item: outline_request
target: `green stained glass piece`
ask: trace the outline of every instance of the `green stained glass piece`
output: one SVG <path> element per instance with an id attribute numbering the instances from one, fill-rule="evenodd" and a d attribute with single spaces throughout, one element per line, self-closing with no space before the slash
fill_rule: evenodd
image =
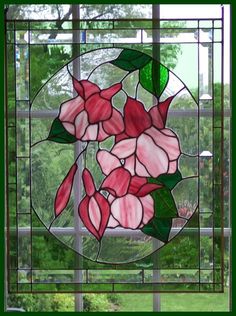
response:
<path id="1" fill-rule="evenodd" d="M 154 95 L 158 97 L 161 95 L 165 88 L 168 82 L 169 76 L 169 72 L 167 68 L 157 62 L 158 61 L 151 60 L 150 62 L 140 69 L 139 77 L 140 83 L 144 89 L 145 89 Z"/>
<path id="2" fill-rule="evenodd" d="M 127 49 L 124 49 L 116 59 L 110 62 L 112 64 L 124 70 L 129 71 L 134 71 L 143 67 L 151 60 L 151 57 L 139 51 Z"/>
<path id="3" fill-rule="evenodd" d="M 59 118 L 56 118 L 53 122 L 49 133 L 48 140 L 53 141 L 59 143 L 73 143 L 77 141 L 77 138 L 74 136 L 67 132 Z"/>
<path id="4" fill-rule="evenodd" d="M 134 65 L 128 61 L 120 59 L 116 60 L 111 62 L 111 63 L 116 66 L 124 70 L 129 71 L 134 71 L 136 69 Z"/>
<path id="5" fill-rule="evenodd" d="M 168 186 L 164 186 L 160 189 L 156 190 L 151 193 L 151 195 L 154 201 L 154 216 L 149 223 L 142 228 L 143 232 L 148 235 L 156 238 L 164 242 L 168 241 L 169 234 L 172 224 L 172 218 L 178 217 L 178 211 L 173 197 L 170 189 Z M 149 178 L 147 182 L 152 183 L 158 184 L 161 182 L 157 179 L 153 178 Z M 173 181 L 172 184 L 173 186 Z"/>
<path id="6" fill-rule="evenodd" d="M 163 184 L 169 188 L 169 189 L 173 189 L 177 183 L 181 181 L 182 180 L 182 176 L 179 170 L 178 170 L 173 174 L 166 174 L 160 175 L 157 179 L 157 181 Z"/>
<path id="7" fill-rule="evenodd" d="M 155 218 L 142 228 L 142 232 L 148 235 L 158 239 L 164 242 L 168 242 L 169 235 L 172 225 L 172 219 L 170 218 L 161 218 L 153 217 Z"/>
<path id="8" fill-rule="evenodd" d="M 171 218 L 178 217 L 178 213 L 176 205 L 173 197 L 171 192 L 166 186 L 162 188 L 152 192 L 151 195 L 154 201 L 154 203 L 155 217 L 162 218 Z M 153 182 L 156 183 L 158 182 Z"/>

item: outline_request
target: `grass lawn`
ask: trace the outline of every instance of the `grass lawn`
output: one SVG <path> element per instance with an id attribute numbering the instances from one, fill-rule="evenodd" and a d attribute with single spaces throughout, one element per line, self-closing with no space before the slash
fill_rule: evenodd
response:
<path id="1" fill-rule="evenodd" d="M 161 294 L 161 311 L 224 311 L 228 311 L 228 289 L 225 289 L 225 293 L 209 294 L 205 293 L 199 294 L 192 294 L 187 293 L 179 294 L 164 294 L 166 293 Z M 119 307 L 119 311 L 152 311 L 153 299 L 152 294 L 118 294 L 120 302 Z"/>

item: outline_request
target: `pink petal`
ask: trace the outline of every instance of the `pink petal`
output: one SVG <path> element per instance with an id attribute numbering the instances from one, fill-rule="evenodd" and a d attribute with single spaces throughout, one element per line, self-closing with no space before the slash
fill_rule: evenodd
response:
<path id="1" fill-rule="evenodd" d="M 124 130 L 124 125 L 123 118 L 120 112 L 117 110 L 113 108 L 112 110 L 112 114 L 111 118 L 103 122 L 103 127 L 106 133 L 110 135 L 116 135 L 122 133 Z"/>
<path id="2" fill-rule="evenodd" d="M 109 194 L 107 199 L 110 204 L 114 201 L 115 197 L 111 194 Z"/>
<path id="3" fill-rule="evenodd" d="M 168 168 L 168 157 L 164 150 L 157 146 L 156 145 L 151 137 L 145 134 L 143 134 L 138 138 L 137 145 L 137 156 L 139 160 L 146 168 L 152 177 L 157 177 L 161 174 L 167 172 Z"/>
<path id="4" fill-rule="evenodd" d="M 164 186 L 152 183 L 148 183 L 146 184 L 145 184 L 140 188 L 138 192 L 137 192 L 134 194 L 138 197 L 142 197 L 147 195 L 153 191 L 159 189 L 163 187 Z"/>
<path id="5" fill-rule="evenodd" d="M 99 127 L 98 132 L 97 141 L 99 141 L 99 142 L 104 140 L 110 136 L 104 131 L 101 121 L 100 123 L 99 121 Z"/>
<path id="6" fill-rule="evenodd" d="M 77 166 L 76 162 L 70 169 L 66 176 L 59 187 L 57 191 L 54 203 L 54 210 L 55 216 L 56 216 L 60 215 L 67 205 L 71 194 L 74 178 L 76 172 L 78 167 Z"/>
<path id="7" fill-rule="evenodd" d="M 104 180 L 101 186 L 101 187 L 109 192 L 113 195 L 118 196 L 122 196 L 126 194 L 128 190 L 129 185 L 131 178 L 131 177 L 130 173 L 125 169 L 123 167 L 119 167 L 111 172 Z"/>
<path id="8" fill-rule="evenodd" d="M 162 128 L 160 132 L 166 135 L 167 136 L 173 137 L 177 137 L 177 135 L 170 129 L 164 128 L 163 130 Z"/>
<path id="9" fill-rule="evenodd" d="M 130 138 L 121 141 L 115 144 L 111 152 L 113 154 L 119 158 L 121 159 L 126 158 L 130 156 L 135 152 L 136 146 L 136 138 Z"/>
<path id="10" fill-rule="evenodd" d="M 82 94 L 80 95 L 86 100 L 92 95 L 95 93 L 101 92 L 100 91 L 99 87 L 95 84 L 87 80 L 82 80 L 77 83 L 79 83 L 78 88 L 78 90 L 77 91 L 77 87 L 74 86 L 74 87 L 78 94 Z"/>
<path id="11" fill-rule="evenodd" d="M 169 162 L 169 166 L 168 173 L 169 174 L 175 173 L 177 170 L 177 160 Z"/>
<path id="12" fill-rule="evenodd" d="M 79 96 L 80 96 L 84 99 L 85 99 L 83 86 L 81 84 L 75 77 L 72 77 L 72 81 L 74 89 L 75 89 Z"/>
<path id="13" fill-rule="evenodd" d="M 84 135 L 82 138 L 82 140 L 84 140 L 93 141 L 97 139 L 98 131 L 98 124 L 93 124 L 88 126 Z"/>
<path id="14" fill-rule="evenodd" d="M 139 160 L 136 158 L 135 168 L 136 172 L 137 175 L 141 177 L 149 177 L 151 176 L 148 172 L 146 168 L 145 168 L 143 164 L 141 164 Z"/>
<path id="15" fill-rule="evenodd" d="M 90 220 L 94 227 L 95 227 L 96 231 L 100 231 L 99 230 L 101 219 L 101 214 L 100 209 L 97 202 L 94 197 L 91 197 L 89 203 L 88 207 L 89 211 L 88 213 Z"/>
<path id="16" fill-rule="evenodd" d="M 99 150 L 97 153 L 97 157 L 96 155 L 99 164 L 104 174 L 107 175 L 113 170 L 121 166 L 121 164 L 118 158 L 109 152 L 105 150 Z"/>
<path id="17" fill-rule="evenodd" d="M 75 126 L 71 123 L 66 122 L 62 122 L 62 123 L 64 127 L 70 134 L 75 135 Z"/>
<path id="18" fill-rule="evenodd" d="M 151 136 L 153 140 L 156 144 L 158 146 L 164 150 L 168 156 L 170 160 L 174 160 L 178 158 L 180 154 L 180 150 L 179 143 L 177 136 L 172 132 L 175 136 L 176 137 L 168 136 L 155 128 L 156 127 L 152 127 L 144 132 L 147 134 Z"/>
<path id="19" fill-rule="evenodd" d="M 103 195 L 98 192 L 96 192 L 94 197 L 98 204 L 100 209 L 101 214 L 101 218 L 100 225 L 98 233 L 101 239 L 103 235 L 108 223 L 110 215 L 110 206 L 107 200 Z"/>
<path id="20" fill-rule="evenodd" d="M 151 115 L 153 125 L 159 129 L 165 128 L 164 127 L 164 125 L 162 117 L 160 113 L 157 105 L 155 106 L 153 106 L 149 111 L 150 117 Z"/>
<path id="21" fill-rule="evenodd" d="M 138 198 L 133 195 L 129 194 L 128 194 L 123 197 L 115 199 L 112 204 L 111 207 L 111 212 L 114 218 L 119 222 L 122 227 L 127 228 L 135 229 L 140 225 L 143 215 L 143 210 L 142 205 Z"/>
<path id="22" fill-rule="evenodd" d="M 111 228 L 115 228 L 115 227 L 119 226 L 119 222 L 116 220 L 115 219 L 112 215 L 110 215 L 109 220 L 107 226 L 107 227 Z"/>
<path id="23" fill-rule="evenodd" d="M 86 111 L 83 111 L 76 117 L 75 122 L 75 130 L 77 140 L 82 138 L 89 123 L 88 122 L 88 117 Z"/>
<path id="24" fill-rule="evenodd" d="M 89 196 L 91 196 L 95 193 L 96 189 L 94 183 L 93 178 L 89 170 L 85 168 L 82 173 L 82 178 L 86 194 Z"/>
<path id="25" fill-rule="evenodd" d="M 144 197 L 140 197 L 141 204 L 143 205 L 143 215 L 142 224 L 138 227 L 140 228 L 147 224 L 153 217 L 154 215 L 154 202 L 151 196 L 149 195 L 148 195 Z"/>
<path id="26" fill-rule="evenodd" d="M 115 94 L 121 90 L 122 86 L 122 84 L 121 83 L 117 83 L 106 89 L 102 90 L 100 94 L 102 98 L 104 98 L 108 100 L 112 100 L 111 99 Z"/>
<path id="27" fill-rule="evenodd" d="M 143 185 L 147 183 L 147 182 L 146 178 L 135 176 L 134 175 L 131 179 L 128 192 L 133 194 L 135 195 L 140 189 Z"/>
<path id="28" fill-rule="evenodd" d="M 124 113 L 125 131 L 129 136 L 134 137 L 138 137 L 143 131 L 151 126 L 151 118 L 144 108 L 143 104 L 135 99 L 128 97 L 124 108 Z"/>
<path id="29" fill-rule="evenodd" d="M 170 97 L 163 102 L 160 102 L 158 106 L 158 108 L 162 118 L 164 126 L 165 126 L 168 112 L 169 107 L 171 102 L 175 96 L 172 96 Z"/>
<path id="30" fill-rule="evenodd" d="M 80 202 L 78 210 L 80 217 L 86 228 L 99 240 L 100 240 L 100 237 L 94 226 L 91 221 L 90 217 L 89 216 L 89 205 L 90 197 L 86 196 L 84 196 L 86 197 Z"/>
<path id="31" fill-rule="evenodd" d="M 85 103 L 85 108 L 88 114 L 89 120 L 91 124 L 97 123 L 101 121 L 107 120 L 111 117 L 112 113 L 112 109 L 111 102 L 101 97 L 100 97 L 99 93 L 96 93 L 91 96 L 88 99 Z"/>
<path id="32" fill-rule="evenodd" d="M 124 168 L 128 170 L 131 174 L 133 177 L 135 174 L 135 156 L 133 155 L 125 159 L 125 161 Z"/>
<path id="33" fill-rule="evenodd" d="M 60 110 L 59 118 L 61 121 L 65 121 L 73 124 L 76 117 L 84 108 L 84 100 L 79 96 L 67 101 L 61 105 Z"/>
<path id="34" fill-rule="evenodd" d="M 126 133 L 122 133 L 118 135 L 116 135 L 115 140 L 116 143 L 124 139 L 130 138 L 129 137 Z"/>

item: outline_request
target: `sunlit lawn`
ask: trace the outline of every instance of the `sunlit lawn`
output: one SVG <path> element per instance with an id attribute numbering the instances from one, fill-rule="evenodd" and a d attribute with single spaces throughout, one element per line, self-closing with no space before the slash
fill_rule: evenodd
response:
<path id="1" fill-rule="evenodd" d="M 228 311 L 228 289 L 226 289 L 224 293 L 209 294 L 205 293 L 201 294 L 195 294 L 189 293 L 177 294 L 171 293 L 173 294 L 160 294 L 161 298 L 161 311 Z M 120 303 L 119 306 L 119 311 L 153 311 L 153 298 L 152 294 L 119 294 Z"/>

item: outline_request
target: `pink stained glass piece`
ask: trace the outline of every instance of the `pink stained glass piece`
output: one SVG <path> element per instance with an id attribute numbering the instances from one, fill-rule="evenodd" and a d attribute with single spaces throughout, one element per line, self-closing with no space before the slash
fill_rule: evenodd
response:
<path id="1" fill-rule="evenodd" d="M 84 135 L 82 138 L 82 140 L 91 141 L 97 140 L 98 134 L 98 124 L 93 124 L 88 126 Z"/>
<path id="2" fill-rule="evenodd" d="M 129 193 L 133 194 L 135 195 L 140 189 L 143 185 L 147 183 L 147 182 L 146 178 L 135 176 L 134 175 L 131 179 L 129 187 Z"/>
<path id="3" fill-rule="evenodd" d="M 80 217 L 85 226 L 90 232 L 91 233 L 98 239 L 96 240 L 100 240 L 100 237 L 98 232 L 95 228 L 91 221 L 90 217 L 89 216 L 89 204 L 90 198 L 89 196 L 85 196 L 81 202 L 80 202 L 78 210 L 79 214 Z"/>
<path id="4" fill-rule="evenodd" d="M 64 127 L 70 134 L 75 135 L 75 126 L 71 123 L 66 122 L 62 122 L 62 123 Z"/>
<path id="5" fill-rule="evenodd" d="M 177 136 L 171 129 L 165 128 L 160 131 L 160 132 L 167 136 L 168 136 L 172 137 L 177 138 Z"/>
<path id="6" fill-rule="evenodd" d="M 86 111 L 83 111 L 76 117 L 75 122 L 75 131 L 76 137 L 77 139 L 81 139 L 84 135 L 87 127 L 89 125 L 88 121 L 88 117 Z"/>
<path id="7" fill-rule="evenodd" d="M 136 142 L 137 142 L 136 138 L 128 138 L 130 139 L 125 139 L 115 144 L 113 148 L 112 149 L 111 153 L 115 155 L 116 156 L 121 159 L 126 158 L 130 156 L 135 152 L 136 146 Z"/>
<path id="8" fill-rule="evenodd" d="M 85 98 L 84 91 L 83 87 L 79 81 L 74 77 L 72 77 L 72 81 L 74 89 L 75 89 L 79 96 L 81 96 L 84 100 Z"/>
<path id="9" fill-rule="evenodd" d="M 122 197 L 115 199 L 111 205 L 111 212 L 114 218 L 119 222 L 122 227 L 126 228 L 137 229 L 141 223 L 143 215 L 143 208 L 141 203 L 139 199 L 133 195 L 129 194 L 128 194 L 123 197 Z"/>
<path id="10" fill-rule="evenodd" d="M 151 196 L 149 195 L 147 195 L 143 197 L 140 197 L 141 204 L 143 205 L 143 212 L 142 225 L 145 225 L 153 218 L 154 214 L 154 202 Z"/>
<path id="11" fill-rule="evenodd" d="M 94 194 L 96 190 L 92 176 L 89 170 L 85 168 L 83 171 L 82 176 L 84 186 L 86 194 L 91 197 L 93 194 L 94 196 Z"/>
<path id="12" fill-rule="evenodd" d="M 98 130 L 98 134 L 97 141 L 99 141 L 99 142 L 104 140 L 110 136 L 104 131 L 102 124 L 102 122 L 99 122 L 98 126 L 99 126 Z"/>
<path id="13" fill-rule="evenodd" d="M 115 197 L 111 194 L 109 194 L 107 199 L 110 204 L 114 201 Z"/>
<path id="14" fill-rule="evenodd" d="M 112 113 L 112 107 L 111 102 L 106 99 L 102 98 L 99 93 L 96 93 L 91 96 L 88 99 L 85 103 L 85 108 L 88 114 L 88 118 L 90 123 L 92 124 L 107 120 L 111 117 Z"/>
<path id="15" fill-rule="evenodd" d="M 177 136 L 173 133 L 173 136 L 168 136 L 160 131 L 153 127 L 151 127 L 151 128 L 145 131 L 145 133 L 152 137 L 153 140 L 156 144 L 158 146 L 164 150 L 168 156 L 169 158 L 169 160 L 174 160 L 178 158 L 180 154 L 180 150 L 179 143 Z"/>
<path id="16" fill-rule="evenodd" d="M 109 218 L 109 220 L 107 226 L 107 227 L 111 228 L 115 228 L 119 226 L 120 225 L 118 221 L 112 216 L 112 213 Z"/>
<path id="17" fill-rule="evenodd" d="M 94 196 L 96 201 L 99 206 L 101 213 L 101 220 L 98 233 L 101 239 L 103 235 L 108 223 L 110 215 L 110 206 L 107 200 L 103 195 L 98 192 L 96 192 Z"/>
<path id="18" fill-rule="evenodd" d="M 64 122 L 74 123 L 74 121 L 76 117 L 84 108 L 84 100 L 79 96 L 63 103 L 61 106 L 60 110 L 59 119 Z"/>
<path id="19" fill-rule="evenodd" d="M 133 155 L 125 159 L 124 168 L 128 170 L 131 174 L 133 177 L 135 174 L 135 155 Z"/>
<path id="20" fill-rule="evenodd" d="M 168 112 L 169 107 L 171 102 L 175 96 L 172 96 L 170 97 L 164 101 L 159 103 L 158 108 L 162 118 L 164 126 L 165 126 Z"/>
<path id="21" fill-rule="evenodd" d="M 169 164 L 168 174 L 172 174 L 176 172 L 177 171 L 178 163 L 177 165 L 177 160 L 173 161 L 172 160 Z"/>
<path id="22" fill-rule="evenodd" d="M 89 217 L 91 222 L 97 231 L 99 231 L 99 229 L 101 221 L 101 212 L 97 202 L 94 197 L 91 197 L 89 201 L 88 210 Z"/>
<path id="23" fill-rule="evenodd" d="M 122 140 L 130 138 L 126 133 L 122 133 L 118 135 L 116 135 L 115 140 L 116 143 Z"/>
<path id="24" fill-rule="evenodd" d="M 137 175 L 141 177 L 149 177 L 151 176 L 148 172 L 147 170 L 141 162 L 136 158 L 135 168 L 136 172 Z"/>
<path id="25" fill-rule="evenodd" d="M 168 157 L 164 150 L 159 147 L 156 145 L 151 137 L 145 134 L 143 134 L 138 138 L 137 145 L 137 156 L 139 160 L 146 168 L 149 173 L 152 177 L 157 177 L 161 174 L 167 172 L 169 162 Z M 149 154 L 152 153 L 152 155 Z"/>
<path id="26" fill-rule="evenodd" d="M 115 196 L 121 196 L 125 195 L 128 191 L 129 184 L 131 179 L 131 175 L 130 174 L 127 170 L 122 167 L 119 167 L 111 172 L 104 180 L 101 186 L 101 188 L 106 190 L 110 193 Z"/>
<path id="27" fill-rule="evenodd" d="M 67 205 L 70 198 L 72 188 L 75 174 L 78 168 L 76 162 L 70 169 L 68 173 L 62 182 L 60 186 L 57 191 L 54 203 L 54 212 L 56 217 L 61 214 L 61 213 L 65 208 Z"/>
<path id="28" fill-rule="evenodd" d="M 102 90 L 100 94 L 102 98 L 104 98 L 108 100 L 111 100 L 112 97 L 121 90 L 122 86 L 122 84 L 121 83 L 117 83 L 106 89 Z"/>
<path id="29" fill-rule="evenodd" d="M 141 197 L 145 196 L 154 191 L 163 187 L 164 186 L 156 184 L 150 183 L 146 183 L 148 184 L 144 184 L 138 191 L 138 192 L 135 193 L 136 196 Z"/>
<path id="30" fill-rule="evenodd" d="M 86 100 L 92 95 L 95 93 L 101 92 L 100 91 L 99 87 L 95 84 L 87 80 L 79 80 L 81 81 L 76 80 L 73 76 L 73 84 L 74 88 L 79 95 L 85 100 Z"/>
<path id="31" fill-rule="evenodd" d="M 164 127 L 164 125 L 163 120 L 158 108 L 158 105 L 154 106 L 149 110 L 149 113 L 152 119 L 152 124 L 159 129 L 165 128 Z"/>
<path id="32" fill-rule="evenodd" d="M 124 130 L 124 124 L 123 119 L 121 113 L 117 110 L 113 108 L 111 118 L 103 122 L 103 127 L 105 132 L 110 135 L 114 135 L 121 134 Z"/>
<path id="33" fill-rule="evenodd" d="M 113 170 L 121 166 L 121 164 L 118 158 L 109 152 L 105 150 L 99 150 L 97 153 L 97 159 L 102 171 L 105 175 L 107 175 Z"/>
<path id="34" fill-rule="evenodd" d="M 137 137 L 145 130 L 150 127 L 151 127 L 151 118 L 149 114 L 146 111 L 142 103 L 132 98 L 128 97 L 124 108 L 124 114 L 125 130 L 126 134 L 130 136 L 131 137 Z"/>

